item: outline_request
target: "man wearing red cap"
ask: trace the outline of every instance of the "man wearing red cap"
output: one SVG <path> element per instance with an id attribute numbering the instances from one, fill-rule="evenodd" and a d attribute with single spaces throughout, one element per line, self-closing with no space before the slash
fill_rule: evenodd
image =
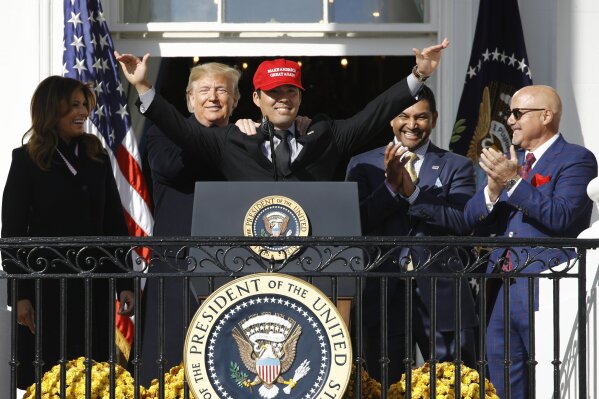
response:
<path id="1" fill-rule="evenodd" d="M 413 49 L 417 63 L 409 76 L 391 87 L 367 104 L 364 109 L 346 120 L 321 119 L 313 121 L 305 135 L 297 136 L 294 123 L 301 103 L 301 68 L 297 63 L 283 59 L 265 61 L 258 67 L 253 80 L 255 90 L 253 100 L 274 127 L 274 137 L 270 137 L 263 127 L 256 135 L 246 135 L 235 125 L 210 129 L 191 123 L 158 94 L 154 90 L 147 79 L 147 54 L 141 59 L 129 54 L 121 55 L 115 52 L 115 56 L 120 63 L 125 77 L 136 88 L 141 100 L 140 111 L 168 134 L 171 139 L 182 147 L 190 149 L 219 169 L 228 181 L 254 181 L 278 180 L 301 181 L 332 180 L 340 162 L 350 156 L 370 137 L 388 127 L 388 122 L 403 110 L 413 104 L 423 83 L 437 68 L 443 50 L 450 44 L 446 38 L 442 43 L 421 50 Z"/>

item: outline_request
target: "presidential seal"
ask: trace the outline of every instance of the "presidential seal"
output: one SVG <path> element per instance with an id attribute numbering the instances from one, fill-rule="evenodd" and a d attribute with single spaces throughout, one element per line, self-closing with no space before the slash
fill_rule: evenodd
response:
<path id="1" fill-rule="evenodd" d="M 305 212 L 298 203 L 289 198 L 281 196 L 269 196 L 256 201 L 250 208 L 246 214 L 243 226 L 244 236 L 249 237 L 282 237 L 307 236 L 309 232 L 309 224 L 307 216 Z M 251 249 L 257 254 L 265 259 L 284 260 L 295 254 L 301 248 L 298 246 L 252 246 Z"/>
<path id="2" fill-rule="evenodd" d="M 298 278 L 274 273 L 259 273 L 237 279 L 223 286 L 206 299 L 194 316 L 188 329 L 184 348 L 184 363 L 186 380 L 195 398 L 214 399 L 254 398 L 258 399 L 291 398 L 313 399 L 320 398 L 342 398 L 349 381 L 352 363 L 351 343 L 346 325 L 332 302 L 317 288 Z"/>

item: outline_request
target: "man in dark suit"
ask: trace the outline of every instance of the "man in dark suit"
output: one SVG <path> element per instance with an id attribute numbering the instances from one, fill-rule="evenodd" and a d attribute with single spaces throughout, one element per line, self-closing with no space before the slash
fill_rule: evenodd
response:
<path id="1" fill-rule="evenodd" d="M 153 236 L 189 236 L 191 232 L 192 211 L 195 182 L 225 180 L 220 172 L 202 159 L 194 156 L 193 152 L 180 147 L 167 137 L 158 126 L 152 126 L 146 134 L 146 147 L 153 185 L 154 223 Z M 240 72 L 236 69 L 220 63 L 206 63 L 191 68 L 186 94 L 188 110 L 192 113 L 188 119 L 191 123 L 201 125 L 208 128 L 227 125 L 240 97 L 238 86 Z M 158 378 L 159 338 L 159 280 L 150 278 L 146 282 L 142 303 L 142 330 L 140 378 L 143 385 L 149 385 L 154 378 Z M 186 326 L 184 314 L 183 281 L 179 279 L 164 278 L 164 302 L 166 306 L 164 316 L 165 335 L 163 352 L 166 370 L 181 363 Z M 152 273 L 185 271 L 187 267 L 185 260 L 186 251 L 179 251 L 180 247 L 167 248 L 163 247 L 161 251 L 170 262 L 153 261 L 150 269 Z M 194 296 L 190 295 L 190 310 L 194 313 L 198 305 Z"/>
<path id="2" fill-rule="evenodd" d="M 228 181 L 246 180 L 264 181 L 272 179 L 298 181 L 332 180 L 336 169 L 343 158 L 347 157 L 368 139 L 383 129 L 390 119 L 403 109 L 412 104 L 425 79 L 437 68 L 442 50 L 449 45 L 445 39 L 442 44 L 429 47 L 421 51 L 414 49 L 416 64 L 411 75 L 393 86 L 373 100 L 360 112 L 347 120 L 315 119 L 304 136 L 296 136 L 294 123 L 302 98 L 301 68 L 297 63 L 282 59 L 262 62 L 254 76 L 254 102 L 274 126 L 273 145 L 263 130 L 252 136 L 245 135 L 234 124 L 223 128 L 208 129 L 193 124 L 181 116 L 175 108 L 154 92 L 146 77 L 148 54 L 141 60 L 134 56 L 115 54 L 122 66 L 124 75 L 136 89 L 142 102 L 140 109 L 144 115 L 155 122 L 174 142 L 193 151 L 199 157 L 205 159 L 220 170 Z M 276 170 L 272 162 L 272 146 L 278 159 Z"/>
<path id="3" fill-rule="evenodd" d="M 347 180 L 358 182 L 362 230 L 365 235 L 416 236 L 467 235 L 469 230 L 463 218 L 463 207 L 475 192 L 473 164 L 465 157 L 440 149 L 430 142 L 429 137 L 438 117 L 434 95 L 426 85 L 419 93 L 419 101 L 401 112 L 391 122 L 395 138 L 389 145 L 358 155 L 351 160 L 348 166 Z M 436 285 L 436 332 L 431 332 L 431 310 L 430 295 L 432 288 L 430 278 L 417 277 L 412 288 L 413 315 L 411 335 L 427 360 L 433 357 L 440 361 L 453 360 L 455 353 L 455 280 L 451 278 L 438 278 Z M 404 371 L 406 329 L 405 322 L 405 307 L 406 279 L 394 278 L 388 281 L 388 328 L 389 382 L 398 381 Z M 462 269 L 457 251 L 439 252 L 443 248 L 399 248 L 376 272 L 405 272 L 409 265 L 424 272 L 441 273 Z M 380 320 L 381 316 L 379 299 L 380 285 L 378 279 L 367 279 L 364 297 L 366 359 L 370 373 L 380 380 Z M 461 279 L 461 346 L 461 358 L 467 365 L 474 366 L 475 359 L 473 330 L 477 322 L 473 298 L 466 281 Z M 429 353 L 431 339 L 435 341 L 435 354 Z M 440 256 L 435 260 L 429 260 L 433 256 Z"/>
<path id="4" fill-rule="evenodd" d="M 158 126 L 153 125 L 146 134 L 146 147 L 153 185 L 154 223 L 153 236 L 190 236 L 195 183 L 199 181 L 220 181 L 225 179 L 218 169 L 188 149 L 177 146 Z M 191 69 L 186 90 L 187 108 L 192 114 L 188 117 L 189 123 L 208 128 L 223 127 L 227 125 L 240 97 L 238 85 L 241 73 L 236 69 L 224 64 L 212 62 L 198 65 Z M 142 331 L 140 376 L 142 384 L 149 385 L 153 379 L 158 377 L 159 372 L 157 361 L 160 357 L 159 338 L 159 279 L 149 278 L 144 289 L 142 304 Z M 175 278 L 164 278 L 164 319 L 165 333 L 163 355 L 166 370 L 181 363 L 186 328 L 183 295 L 183 281 Z M 187 270 L 188 265 L 185 259 L 187 251 L 176 246 L 155 248 L 168 259 L 166 263 L 154 258 L 149 270 L 153 273 L 170 273 Z M 241 119 L 237 122 L 243 124 L 244 131 L 255 134 L 255 128 L 250 120 Z M 199 304 L 194 295 L 190 295 L 189 308 L 193 315 Z M 300 118 L 296 122 L 305 132 L 305 119 Z"/>
<path id="5" fill-rule="evenodd" d="M 594 155 L 584 147 L 567 143 L 558 131 L 562 110 L 561 100 L 553 88 L 545 86 L 527 86 L 516 92 L 511 101 L 511 113 L 507 121 L 514 133 L 509 157 L 491 148 L 482 150 L 479 163 L 487 175 L 488 184 L 469 201 L 465 210 L 466 222 L 475 229 L 475 234 L 513 237 L 575 237 L 589 226 L 593 203 L 586 194 L 586 186 L 597 174 L 597 163 Z M 510 287 L 509 332 L 511 365 L 509 369 L 510 389 L 504 385 L 504 329 L 507 322 L 504 318 L 503 298 L 504 286 L 499 287 L 495 298 L 490 298 L 492 304 L 487 330 L 486 350 L 491 380 L 497 389 L 498 396 L 503 398 L 509 389 L 512 398 L 530 398 L 528 385 L 529 335 L 529 294 L 527 278 L 514 278 Z M 510 248 L 493 251 L 488 259 L 487 272 L 497 272 L 515 270 L 527 273 L 538 273 L 546 269 L 557 260 L 564 261 L 573 256 L 562 251 L 539 248 Z M 538 310 L 538 280 L 535 279 L 534 310 Z M 517 152 L 514 145 L 521 146 Z"/>
<path id="6" fill-rule="evenodd" d="M 152 126 L 146 134 L 146 143 L 149 165 L 152 173 L 154 214 L 155 223 L 153 233 L 162 236 L 174 236 L 189 235 L 191 230 L 191 214 L 195 181 L 204 181 L 225 180 L 220 172 L 200 158 L 195 157 L 192 152 L 177 145 L 157 126 Z M 190 113 L 189 122 L 207 127 L 222 127 L 227 125 L 240 97 L 238 86 L 240 72 L 236 69 L 220 63 L 208 63 L 199 65 L 191 69 L 186 92 L 187 105 Z"/>

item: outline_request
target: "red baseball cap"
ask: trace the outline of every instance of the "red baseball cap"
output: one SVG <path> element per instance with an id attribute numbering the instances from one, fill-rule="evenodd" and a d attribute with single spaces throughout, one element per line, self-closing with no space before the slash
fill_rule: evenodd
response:
<path id="1" fill-rule="evenodd" d="M 301 83 L 301 68 L 299 64 L 295 62 L 281 58 L 262 62 L 258 67 L 253 78 L 254 90 L 269 90 L 282 85 L 291 85 L 304 90 L 304 89 Z"/>

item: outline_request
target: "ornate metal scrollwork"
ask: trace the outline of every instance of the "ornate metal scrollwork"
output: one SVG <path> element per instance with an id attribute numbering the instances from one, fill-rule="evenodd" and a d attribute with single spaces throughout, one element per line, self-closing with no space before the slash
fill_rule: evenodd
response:
<path id="1" fill-rule="evenodd" d="M 537 245 L 512 239 L 507 246 L 503 240 L 450 237 L 445 243 L 442 237 L 354 237 L 346 239 L 304 237 L 290 240 L 283 239 L 284 244 L 301 246 L 297 253 L 289 255 L 282 249 L 276 261 L 270 258 L 273 249 L 256 252 L 252 247 L 278 241 L 235 238 L 202 238 L 200 242 L 190 238 L 178 240 L 147 238 L 134 239 L 130 238 L 86 241 L 75 238 L 53 239 L 13 239 L 0 241 L 0 252 L 4 269 L 3 274 L 30 274 L 75 273 L 92 274 L 102 271 L 102 265 L 111 264 L 120 272 L 152 273 L 152 266 L 159 262 L 173 273 L 190 274 L 204 272 L 230 276 L 259 271 L 272 272 L 286 272 L 293 270 L 315 275 L 322 273 L 355 273 L 376 272 L 383 264 L 391 262 L 397 266 L 397 272 L 430 273 L 445 272 L 456 275 L 493 272 L 528 275 L 544 272 L 565 274 L 572 271 L 578 263 L 586 247 L 582 248 L 573 239 L 566 243 L 561 242 L 551 245 L 551 239 L 543 240 Z M 585 243 L 591 248 L 594 243 Z"/>

